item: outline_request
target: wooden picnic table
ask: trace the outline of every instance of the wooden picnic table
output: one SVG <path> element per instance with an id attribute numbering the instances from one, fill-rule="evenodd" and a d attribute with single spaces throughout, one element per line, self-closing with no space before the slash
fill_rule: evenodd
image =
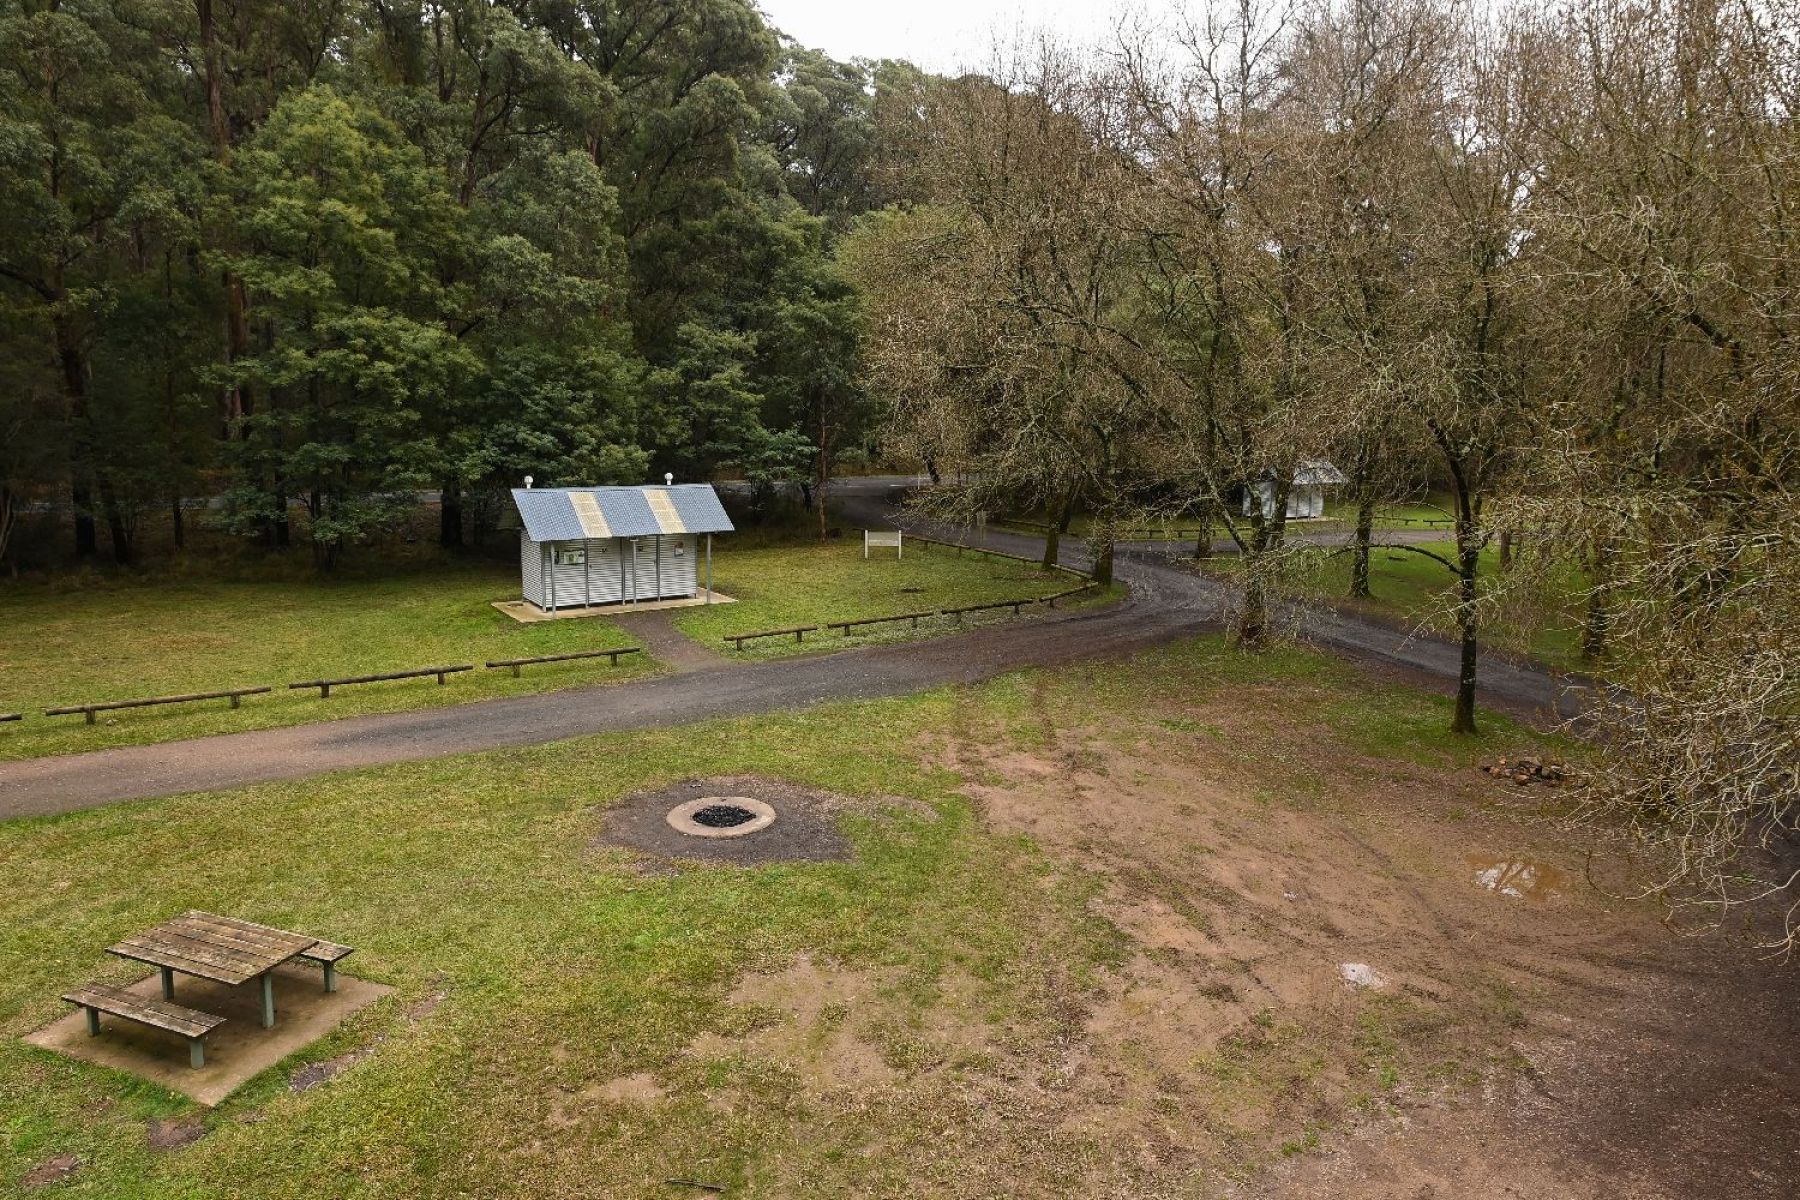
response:
<path id="1" fill-rule="evenodd" d="M 179 972 L 236 986 L 258 978 L 262 993 L 262 1026 L 273 1027 L 275 1016 L 271 971 L 313 947 L 318 938 L 205 912 L 191 910 L 108 948 L 112 954 L 160 967 L 164 999 L 174 999 L 173 974 Z"/>

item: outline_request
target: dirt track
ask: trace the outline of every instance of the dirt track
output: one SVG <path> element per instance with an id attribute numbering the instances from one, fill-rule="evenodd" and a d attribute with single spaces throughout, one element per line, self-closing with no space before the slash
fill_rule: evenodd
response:
<path id="1" fill-rule="evenodd" d="M 1217 628 L 1224 594 L 1218 585 L 1183 568 L 1166 553 L 1148 545 L 1121 554 L 1116 573 L 1132 589 L 1128 600 L 1113 606 L 1002 625 L 920 642 L 865 648 L 805 659 L 744 664 L 620 685 L 584 688 L 454 706 L 0 764 L 0 819 L 55 814 L 133 799 L 228 788 L 353 768 L 559 740 L 594 733 L 680 725 L 719 716 L 755 714 L 822 702 L 899 695 L 947 684 L 976 682 L 1013 669 L 1113 657 Z M 1455 679 L 1457 648 L 1439 639 L 1414 637 L 1370 620 L 1325 612 L 1302 620 L 1304 638 L 1370 666 L 1428 683 Z M 1482 665 L 1482 700 L 1524 716 L 1566 711 L 1565 681 L 1542 670 L 1488 655 Z M 845 510 L 858 519 L 888 520 L 891 480 L 851 480 L 840 491 Z M 1020 535 L 990 532 L 986 544 L 1016 553 L 1036 553 L 1042 542 Z"/>

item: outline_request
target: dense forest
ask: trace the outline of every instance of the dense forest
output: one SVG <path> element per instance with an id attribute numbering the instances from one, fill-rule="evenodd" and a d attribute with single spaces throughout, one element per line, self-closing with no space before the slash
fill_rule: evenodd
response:
<path id="1" fill-rule="evenodd" d="M 832 265 L 832 244 L 854 215 L 879 202 L 869 170 L 879 98 L 917 82 L 903 65 L 843 64 L 783 41 L 745 0 L 603 0 L 594 3 L 385 0 L 56 0 L 0 5 L 0 557 L 21 506 L 73 514 L 72 546 L 13 546 L 13 552 L 137 559 L 141 522 L 172 522 L 180 544 L 183 498 L 224 496 L 223 525 L 274 547 L 305 539 L 322 565 L 393 521 L 422 488 L 443 492 L 442 541 L 454 546 L 495 517 L 497 489 L 531 472 L 543 483 L 638 481 L 663 472 L 703 479 L 722 465 L 779 478 L 820 472 L 864 427 L 852 293 Z"/>

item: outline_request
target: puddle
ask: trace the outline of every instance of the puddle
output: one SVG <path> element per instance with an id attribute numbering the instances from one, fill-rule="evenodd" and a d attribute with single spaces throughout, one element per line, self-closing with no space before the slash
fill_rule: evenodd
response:
<path id="1" fill-rule="evenodd" d="M 1471 855 L 1465 860 L 1475 873 L 1475 881 L 1483 887 L 1509 898 L 1539 900 L 1561 894 L 1567 889 L 1567 873 L 1556 867 L 1526 859 L 1509 859 L 1478 855 Z"/>

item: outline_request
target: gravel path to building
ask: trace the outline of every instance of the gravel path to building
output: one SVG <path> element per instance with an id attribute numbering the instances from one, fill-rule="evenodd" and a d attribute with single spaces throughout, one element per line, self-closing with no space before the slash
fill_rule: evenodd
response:
<path id="1" fill-rule="evenodd" d="M 229 788 L 375 765 L 541 743 L 596 733 L 681 725 L 716 717 L 751 715 L 825 702 L 902 695 L 943 685 L 974 683 L 1014 669 L 1112 658 L 1219 628 L 1225 591 L 1152 544 L 1120 550 L 1116 572 L 1132 593 L 1119 604 L 981 627 L 962 634 L 787 660 L 735 663 L 627 684 L 574 689 L 460 705 L 0 764 L 0 819 L 57 814 L 128 800 Z M 1457 678 L 1458 647 L 1440 639 L 1415 636 L 1364 618 L 1324 611 L 1307 615 L 1299 623 L 1305 640 L 1385 672 L 1437 687 Z M 1542 669 L 1487 654 L 1482 663 L 1482 700 L 1524 717 L 1547 717 L 1570 711 L 1569 681 Z M 903 481 L 874 478 L 839 485 L 840 502 L 853 520 L 892 523 L 891 495 Z M 1022 535 L 989 531 L 986 545 L 1020 554 L 1038 553 L 1042 542 Z M 1071 541 L 1069 559 L 1076 562 L 1080 544 Z"/>

